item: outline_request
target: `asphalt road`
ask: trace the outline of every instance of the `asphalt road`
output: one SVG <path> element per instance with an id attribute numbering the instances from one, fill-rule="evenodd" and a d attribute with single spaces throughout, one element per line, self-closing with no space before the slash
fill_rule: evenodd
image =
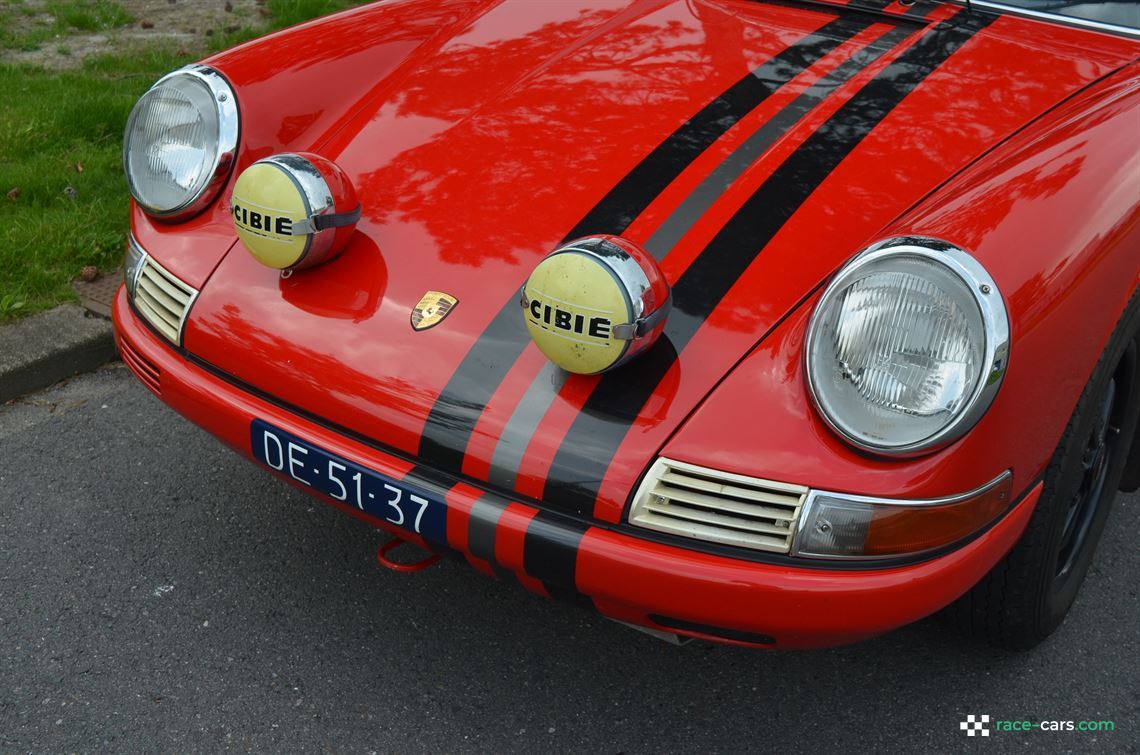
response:
<path id="1" fill-rule="evenodd" d="M 1011 656 L 961 640 L 931 620 L 857 646 L 818 652 L 770 653 L 698 644 L 675 648 L 571 606 L 540 599 L 448 561 L 415 576 L 390 573 L 374 564 L 380 534 L 269 477 L 160 404 L 120 367 L 112 367 L 0 409 L 0 751 L 210 751 L 217 750 L 366 752 L 571 751 L 626 752 L 948 750 L 1140 751 L 1139 496 L 1118 499 L 1101 550 L 1073 614 L 1055 637 L 1032 653 Z M 958 726 L 968 713 L 999 719 L 1112 720 L 1115 733 L 994 732 L 989 738 L 967 738 Z"/>

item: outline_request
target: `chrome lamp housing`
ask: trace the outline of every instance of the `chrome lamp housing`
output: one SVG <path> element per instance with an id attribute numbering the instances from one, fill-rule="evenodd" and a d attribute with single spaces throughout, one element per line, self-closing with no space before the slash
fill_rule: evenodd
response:
<path id="1" fill-rule="evenodd" d="M 147 214 L 166 222 L 178 222 L 199 214 L 214 200 L 227 180 L 235 162 L 240 130 L 240 117 L 234 92 L 220 73 L 206 66 L 192 65 L 167 74 L 139 99 L 128 118 L 124 134 L 123 155 L 124 169 L 132 196 Z"/>
<path id="2" fill-rule="evenodd" d="M 822 419 L 847 443 L 860 450 L 882 456 L 907 457 L 931 453 L 959 439 L 981 419 L 996 396 L 1007 367 L 1011 332 L 1004 300 L 994 280 L 973 255 L 943 240 L 921 237 L 893 237 L 869 247 L 845 265 L 826 288 L 811 318 L 805 345 L 806 374 L 810 393 Z"/>

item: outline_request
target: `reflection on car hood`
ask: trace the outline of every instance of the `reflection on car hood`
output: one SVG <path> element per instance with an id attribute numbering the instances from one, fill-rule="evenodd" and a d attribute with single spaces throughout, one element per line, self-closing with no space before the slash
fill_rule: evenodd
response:
<path id="1" fill-rule="evenodd" d="M 428 464 L 546 502 L 552 508 L 616 521 L 636 479 L 670 434 L 757 341 L 879 230 L 958 170 L 1034 117 L 1135 54 L 1126 40 L 1090 54 L 1087 32 L 964 11 L 952 4 L 919 3 L 906 15 L 868 14 L 847 7 L 763 2 L 646 0 L 570 4 L 484 3 L 465 6 L 429 35 L 410 21 L 402 60 L 364 88 L 358 64 L 323 85 L 340 116 L 293 113 L 288 123 L 325 123 L 290 148 L 312 147 L 348 170 L 364 203 L 363 219 L 345 254 L 329 264 L 284 279 L 235 247 L 219 266 L 195 305 L 184 343 L 196 356 L 263 392 Z M 621 233 L 657 256 L 674 288 L 674 308 L 661 341 L 645 356 L 603 377 L 570 376 L 549 365 L 529 341 L 517 303 L 517 289 L 540 259 L 562 240 L 590 233 Z M 402 37 L 400 18 L 417 16 L 415 3 L 359 11 L 352 26 L 336 19 L 269 40 L 270 48 L 309 51 L 272 80 L 261 75 L 255 45 L 214 62 L 235 84 L 258 145 L 247 143 L 247 161 L 286 143 L 269 135 L 272 110 L 253 110 L 274 88 L 289 109 L 290 69 L 319 78 L 325 36 L 335 27 L 348 50 L 363 33 L 388 42 L 379 55 L 389 56 Z M 447 292 L 459 301 L 439 325 L 417 332 L 408 318 L 427 291 Z"/>

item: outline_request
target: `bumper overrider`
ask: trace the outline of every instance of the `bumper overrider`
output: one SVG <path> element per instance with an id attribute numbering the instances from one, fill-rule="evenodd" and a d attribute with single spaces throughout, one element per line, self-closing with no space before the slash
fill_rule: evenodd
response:
<path id="1" fill-rule="evenodd" d="M 687 548 L 683 538 L 632 526 L 584 520 L 513 499 L 437 471 L 324 422 L 241 383 L 180 349 L 140 317 L 122 286 L 113 307 L 116 340 L 125 363 L 141 381 L 171 407 L 252 460 L 251 426 L 261 422 L 304 439 L 336 456 L 446 501 L 445 542 L 427 540 L 325 495 L 320 498 L 347 513 L 433 551 L 459 557 L 486 574 L 517 582 L 534 593 L 585 603 L 610 618 L 660 632 L 744 645 L 786 649 L 829 646 L 862 640 L 918 620 L 942 608 L 967 591 L 1010 549 L 1023 532 L 1041 490 L 1040 483 L 1004 509 L 1004 515 L 957 547 L 932 551 L 917 563 L 802 560 L 779 556 L 766 561 L 742 557 L 730 548 L 710 549 L 695 541 Z M 281 472 L 295 487 L 314 491 Z"/>

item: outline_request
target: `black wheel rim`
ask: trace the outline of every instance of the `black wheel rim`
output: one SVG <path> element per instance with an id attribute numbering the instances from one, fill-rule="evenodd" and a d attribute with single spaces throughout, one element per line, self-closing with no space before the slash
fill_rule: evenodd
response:
<path id="1" fill-rule="evenodd" d="M 1079 473 L 1081 477 L 1077 490 L 1070 499 L 1064 522 L 1055 578 L 1058 583 L 1071 573 L 1083 550 L 1093 524 L 1105 498 L 1114 492 L 1106 489 L 1108 476 L 1114 464 L 1119 430 L 1113 423 L 1119 412 L 1118 399 L 1122 399 L 1122 392 L 1118 391 L 1117 380 L 1114 376 L 1107 387 L 1098 414 L 1097 420 L 1086 442 Z"/>

